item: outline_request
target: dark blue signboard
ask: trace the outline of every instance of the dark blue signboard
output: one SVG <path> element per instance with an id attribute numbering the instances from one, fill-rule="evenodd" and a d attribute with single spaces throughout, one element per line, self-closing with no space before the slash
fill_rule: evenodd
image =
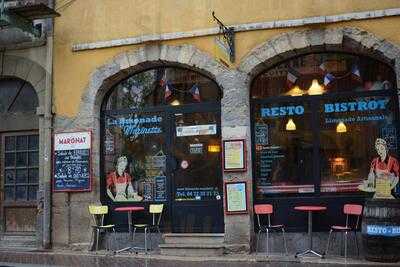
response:
<path id="1" fill-rule="evenodd" d="M 90 191 L 91 189 L 90 142 L 90 132 L 81 132 L 79 133 L 74 133 L 56 134 L 55 138 L 54 160 L 53 191 Z"/>

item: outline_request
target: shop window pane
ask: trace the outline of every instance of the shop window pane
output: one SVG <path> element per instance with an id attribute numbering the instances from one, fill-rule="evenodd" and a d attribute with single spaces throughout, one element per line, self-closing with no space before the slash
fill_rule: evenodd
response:
<path id="1" fill-rule="evenodd" d="M 15 166 L 15 153 L 13 152 L 9 153 L 5 153 L 5 167 L 11 167 Z"/>
<path id="2" fill-rule="evenodd" d="M 113 116 L 106 116 L 106 125 L 104 157 L 107 197 L 115 201 L 166 201 L 166 182 L 165 178 L 166 164 L 166 154 L 164 132 L 164 117 L 156 113 L 141 113 Z"/>
<path id="3" fill-rule="evenodd" d="M 28 193 L 28 200 L 36 200 L 37 198 L 37 194 L 38 186 L 29 186 Z"/>
<path id="4" fill-rule="evenodd" d="M 19 200 L 23 201 L 25 200 L 26 202 L 27 198 L 27 186 L 16 186 L 16 198 L 17 202 Z"/>
<path id="5" fill-rule="evenodd" d="M 179 68 L 167 67 L 169 68 L 158 68 L 145 71 L 134 75 L 123 81 L 116 86 L 110 96 L 107 100 L 103 108 L 109 110 L 124 109 L 141 108 L 161 105 L 186 104 L 204 102 L 219 101 L 221 97 L 221 93 L 215 82 L 208 78 L 196 72 L 190 70 Z M 167 90 L 169 96 L 165 96 Z"/>
<path id="6" fill-rule="evenodd" d="M 321 130 L 320 134 L 321 146 L 320 158 L 321 162 L 321 191 L 326 192 L 357 191 L 360 186 L 373 187 L 375 179 L 379 176 L 381 172 L 387 171 L 390 175 L 390 179 L 399 176 L 397 159 L 393 157 L 396 153 L 398 148 L 396 128 L 393 111 L 397 105 L 394 97 L 343 97 L 332 100 L 322 102 L 320 108 L 320 124 Z M 376 141 L 380 137 L 385 145 L 385 151 L 382 157 L 377 154 L 376 145 Z M 379 164 L 373 164 L 376 160 Z"/>
<path id="7" fill-rule="evenodd" d="M 28 170 L 26 169 L 17 169 L 16 172 L 16 181 L 17 185 L 19 183 L 27 183 L 28 181 Z"/>
<path id="8" fill-rule="evenodd" d="M 28 146 L 27 140 L 28 142 L 28 137 L 26 136 L 17 136 L 16 149 L 19 150 L 27 150 Z"/>
<path id="9" fill-rule="evenodd" d="M 251 91 L 251 97 L 261 99 L 276 96 L 290 96 L 313 95 L 355 91 L 353 92 L 384 90 L 395 88 L 396 81 L 394 73 L 390 66 L 369 57 L 343 53 L 320 53 L 316 54 L 309 54 L 291 59 L 257 76 L 254 80 Z"/>
<path id="10" fill-rule="evenodd" d="M 38 180 L 39 172 L 37 168 L 30 168 L 29 171 L 29 183 L 38 183 Z"/>
<path id="11" fill-rule="evenodd" d="M 5 138 L 5 151 L 11 151 L 15 150 L 15 137 L 13 136 L 8 136 L 6 137 Z"/>
<path id="12" fill-rule="evenodd" d="M 39 138 L 39 136 L 37 135 L 30 135 L 28 141 L 29 139 L 29 150 L 38 150 Z"/>
<path id="13" fill-rule="evenodd" d="M 5 186 L 4 189 L 5 196 L 5 200 L 10 201 L 14 200 L 14 188 L 15 190 L 14 186 Z"/>
<path id="14" fill-rule="evenodd" d="M 27 153 L 25 152 L 20 152 L 16 154 L 16 166 L 19 167 L 23 167 L 27 166 L 28 163 L 27 158 Z"/>
<path id="15" fill-rule="evenodd" d="M 29 152 L 29 166 L 38 166 L 39 164 L 38 152 Z"/>
<path id="16" fill-rule="evenodd" d="M 13 184 L 15 181 L 15 171 L 13 170 L 5 170 L 5 183 L 8 184 Z"/>
<path id="17" fill-rule="evenodd" d="M 300 102 L 276 102 L 265 104 L 259 104 L 255 106 L 255 122 L 254 126 L 255 140 L 255 171 L 257 190 L 257 198 L 264 198 L 266 194 L 277 193 L 309 193 L 314 192 L 312 169 L 313 138 L 311 126 L 311 112 L 309 103 Z"/>

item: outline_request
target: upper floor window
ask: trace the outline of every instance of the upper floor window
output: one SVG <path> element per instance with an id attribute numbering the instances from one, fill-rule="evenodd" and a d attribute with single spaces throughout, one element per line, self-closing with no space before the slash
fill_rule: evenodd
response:
<path id="1" fill-rule="evenodd" d="M 31 84 L 23 80 L 15 78 L 6 78 L 0 80 L 0 113 L 13 112 L 36 112 L 36 108 L 38 105 L 38 100 L 37 95 L 34 89 Z"/>
<path id="2" fill-rule="evenodd" d="M 316 95 L 356 91 L 359 92 L 392 89 L 396 82 L 393 70 L 388 66 L 381 62 L 368 57 L 342 53 L 322 53 L 318 54 L 310 54 L 291 59 L 282 63 L 258 76 L 254 81 L 252 87 L 251 95 L 253 99 L 260 99 L 275 96 L 291 96 Z"/>

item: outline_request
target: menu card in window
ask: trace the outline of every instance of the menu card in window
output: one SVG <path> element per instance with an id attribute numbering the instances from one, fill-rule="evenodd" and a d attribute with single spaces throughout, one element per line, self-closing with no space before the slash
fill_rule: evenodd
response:
<path id="1" fill-rule="evenodd" d="M 225 198 L 226 202 L 225 207 L 226 205 L 226 213 L 228 214 L 241 213 L 247 213 L 247 195 L 246 182 L 227 182 L 229 183 L 225 183 L 225 190 L 226 196 Z"/>
<path id="2" fill-rule="evenodd" d="M 246 171 L 246 160 L 245 153 L 246 155 L 245 146 L 245 140 L 241 139 L 239 140 L 227 140 L 223 141 L 223 155 L 224 161 L 223 159 L 224 170 L 227 171 Z"/>
<path id="3" fill-rule="evenodd" d="M 56 192 L 87 191 L 91 191 L 91 164 L 90 160 L 91 150 L 91 132 L 74 132 L 72 133 L 60 133 L 54 135 L 54 161 L 53 190 Z"/>

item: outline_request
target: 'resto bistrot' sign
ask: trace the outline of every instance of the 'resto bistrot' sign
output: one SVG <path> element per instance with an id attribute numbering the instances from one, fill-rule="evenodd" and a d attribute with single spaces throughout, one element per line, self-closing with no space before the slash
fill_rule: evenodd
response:
<path id="1" fill-rule="evenodd" d="M 54 135 L 54 147 L 53 170 L 53 191 L 57 192 L 78 191 L 91 191 L 91 162 L 90 158 L 91 154 L 91 132 L 74 132 L 72 133 L 58 133 Z"/>

